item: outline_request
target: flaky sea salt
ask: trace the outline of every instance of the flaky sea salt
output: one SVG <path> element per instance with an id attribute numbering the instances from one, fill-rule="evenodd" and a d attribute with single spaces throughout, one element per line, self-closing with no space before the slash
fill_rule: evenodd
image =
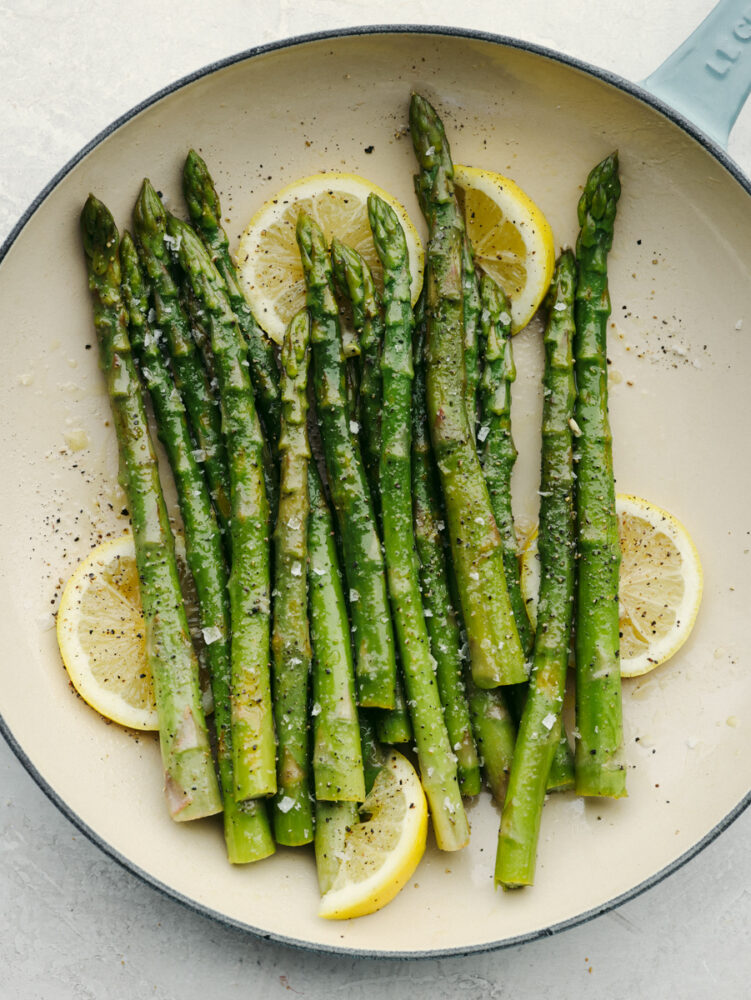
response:
<path id="1" fill-rule="evenodd" d="M 174 252 L 179 251 L 181 244 L 182 236 L 173 237 L 166 232 L 163 237 L 165 244 Z"/>

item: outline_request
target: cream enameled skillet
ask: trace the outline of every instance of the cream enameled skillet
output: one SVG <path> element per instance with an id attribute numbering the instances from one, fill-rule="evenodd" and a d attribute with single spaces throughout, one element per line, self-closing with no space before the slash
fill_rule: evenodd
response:
<path id="1" fill-rule="evenodd" d="M 245 53 L 180 81 L 112 125 L 62 171 L 24 215 L 0 253 L 0 312 L 3 329 L 0 560 L 3 657 L 0 663 L 0 722 L 4 735 L 35 780 L 72 821 L 107 853 L 162 891 L 228 924 L 308 948 L 362 955 L 421 956 L 483 950 L 539 936 L 598 914 L 661 880 L 717 835 L 750 801 L 751 661 L 748 650 L 751 585 L 751 469 L 747 431 L 751 423 L 751 186 L 720 146 L 747 91 L 751 20 L 744 3 L 726 0 L 682 52 L 646 83 L 682 110 L 680 115 L 644 89 L 574 61 L 509 39 L 441 28 L 370 28 L 298 39 Z M 620 151 L 623 191 L 611 264 L 611 409 L 618 490 L 645 496 L 681 517 L 696 541 L 705 569 L 705 598 L 693 636 L 669 665 L 624 685 L 628 800 L 586 803 L 567 794 L 551 798 L 545 809 L 536 886 L 513 895 L 494 892 L 491 879 L 499 815 L 486 798 L 471 806 L 472 843 L 458 856 L 429 851 L 409 886 L 382 912 L 344 925 L 316 919 L 317 889 L 311 853 L 284 851 L 256 867 L 233 869 L 226 863 L 220 823 L 175 825 L 163 806 L 157 744 L 107 724 L 71 692 L 50 625 L 60 583 L 100 533 L 123 531 L 115 442 L 97 356 L 78 230 L 79 209 L 90 190 L 106 201 L 123 227 L 145 174 L 180 208 L 180 166 L 191 145 L 201 149 L 218 182 L 232 240 L 264 199 L 297 176 L 328 169 L 357 171 L 392 192 L 419 218 L 412 191 L 413 153 L 405 129 L 410 91 L 426 94 L 443 115 L 456 161 L 490 168 L 515 178 L 547 214 L 560 246 L 575 240 L 578 191 L 592 165 L 616 147 Z M 541 351 L 535 324 L 515 341 L 517 368 L 513 420 L 520 457 L 513 487 L 518 516 L 535 518 L 538 477 Z M 699 129 L 685 117 L 706 96 Z"/>

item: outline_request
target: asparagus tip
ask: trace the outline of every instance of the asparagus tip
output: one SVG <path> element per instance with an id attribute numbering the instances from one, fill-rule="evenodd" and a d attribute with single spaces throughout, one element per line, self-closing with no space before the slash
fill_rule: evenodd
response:
<path id="1" fill-rule="evenodd" d="M 80 220 L 84 249 L 87 256 L 91 261 L 93 269 L 96 273 L 102 273 L 109 265 L 112 259 L 116 254 L 119 241 L 119 234 L 113 217 L 108 208 L 93 193 L 89 195 L 82 209 Z"/>
<path id="2" fill-rule="evenodd" d="M 159 231 L 164 229 L 166 212 L 160 196 L 148 178 L 144 178 L 139 195 L 134 206 L 133 217 L 136 230 L 149 231 Z"/>

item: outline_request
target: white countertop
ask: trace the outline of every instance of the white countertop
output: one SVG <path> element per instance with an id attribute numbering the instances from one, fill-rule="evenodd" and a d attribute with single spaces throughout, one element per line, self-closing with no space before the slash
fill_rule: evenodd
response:
<path id="1" fill-rule="evenodd" d="M 558 997 L 661 998 L 747 997 L 751 962 L 751 813 L 747 812 L 706 849 L 675 874 L 617 910 L 548 939 L 485 955 L 410 963 L 329 957 L 292 950 L 218 925 L 162 896 L 101 853 L 53 806 L 0 739 L 0 1000 L 46 1000 L 148 997 L 164 1000 L 227 996 L 361 998 L 394 1000 Z M 638 82 L 659 64 L 711 9 L 715 0 L 647 0 L 552 3 L 548 0 L 463 0 L 384 0 L 378 5 L 360 0 L 278 0 L 270 3 L 133 0 L 89 2 L 78 0 L 8 0 L 0 6 L 0 57 L 4 98 L 0 105 L 0 243 L 36 194 L 79 148 L 121 114 L 162 87 L 196 68 L 256 45 L 307 32 L 368 23 L 433 23 L 486 30 L 549 46 Z M 730 153 L 746 171 L 751 171 L 751 111 L 746 109 L 731 140 Z"/>

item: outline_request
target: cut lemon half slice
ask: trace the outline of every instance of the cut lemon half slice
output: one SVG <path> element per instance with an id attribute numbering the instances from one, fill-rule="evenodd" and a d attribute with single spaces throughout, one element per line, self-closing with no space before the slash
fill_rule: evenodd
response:
<path id="1" fill-rule="evenodd" d="M 696 548 L 686 529 L 672 514 L 645 500 L 631 495 L 617 494 L 616 501 L 622 557 L 619 588 L 620 663 L 622 677 L 634 677 L 648 672 L 672 657 L 687 639 L 694 625 L 702 597 L 703 579 L 701 564 Z M 540 571 L 535 530 L 522 551 L 521 564 L 521 588 L 531 621 L 535 624 Z"/>
<path id="2" fill-rule="evenodd" d="M 499 174 L 483 169 L 458 165 L 453 170 L 458 197 L 464 211 L 468 236 L 474 251 L 476 265 L 495 280 L 509 297 L 511 304 L 512 332 L 517 333 L 527 325 L 543 300 L 552 278 L 555 261 L 555 245 L 552 230 L 541 210 L 515 182 Z"/>
<path id="3" fill-rule="evenodd" d="M 106 718 L 133 729 L 146 731 L 159 729 L 152 677 L 146 655 L 145 631 L 133 537 L 128 534 L 101 543 L 79 564 L 64 588 L 57 615 L 57 639 L 63 661 L 73 686 L 84 700 Z M 178 571 L 191 633 L 200 658 L 203 652 L 201 630 L 194 584 L 186 563 L 184 543 L 180 536 L 175 536 Z M 202 672 L 201 685 L 204 710 L 209 713 L 213 707 L 208 679 Z"/>
<path id="4" fill-rule="evenodd" d="M 241 238 L 236 257 L 246 296 L 256 319 L 271 338 L 280 344 L 290 319 L 305 305 L 305 284 L 296 237 L 297 217 L 302 211 L 311 216 L 321 227 L 328 242 L 335 236 L 361 254 L 373 272 L 377 285 L 382 288 L 382 268 L 373 244 L 368 218 L 367 198 L 372 191 L 385 200 L 394 210 L 404 230 L 409 256 L 412 303 L 416 303 L 422 284 L 424 256 L 421 240 L 404 207 L 385 191 L 365 178 L 352 174 L 331 172 L 305 177 L 285 187 L 263 205 L 250 221 Z"/>
<path id="5" fill-rule="evenodd" d="M 362 916 L 376 911 L 393 899 L 413 874 L 425 851 L 428 821 L 427 803 L 417 774 L 407 759 L 396 751 L 392 751 L 377 776 L 370 793 L 360 809 L 360 821 L 348 830 L 344 841 L 339 868 L 331 887 L 321 898 L 319 916 L 329 919 L 343 919 Z"/>
<path id="6" fill-rule="evenodd" d="M 84 700 L 101 714 L 116 722 L 137 730 L 157 730 L 159 726 L 151 673 L 146 658 L 145 632 L 134 546 L 132 536 L 125 535 L 98 545 L 76 569 L 64 588 L 57 615 L 57 638 L 63 661 L 74 687 Z"/>

